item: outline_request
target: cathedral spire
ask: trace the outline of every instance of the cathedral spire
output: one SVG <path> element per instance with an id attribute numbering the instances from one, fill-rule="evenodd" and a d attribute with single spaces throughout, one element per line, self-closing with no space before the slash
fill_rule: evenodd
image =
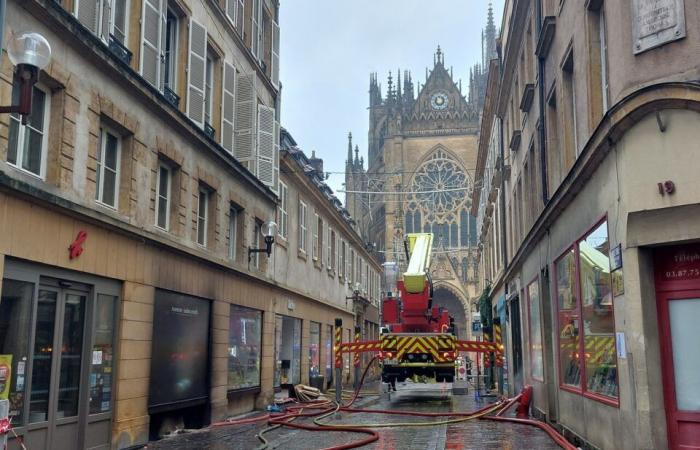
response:
<path id="1" fill-rule="evenodd" d="M 490 60 L 497 58 L 496 49 L 496 29 L 494 21 L 493 8 L 492 4 L 490 1 L 489 3 L 487 21 L 487 25 L 484 31 L 485 46 L 486 54 L 486 60 L 483 65 L 484 67 L 488 67 Z"/>
<path id="2" fill-rule="evenodd" d="M 360 165 L 359 154 L 359 148 L 356 144 L 355 147 L 355 158 L 354 162 L 356 166 L 358 166 Z"/>
<path id="3" fill-rule="evenodd" d="M 402 93 L 401 74 L 400 69 L 401 68 L 397 69 L 397 79 L 396 96 L 398 101 L 400 102 L 402 98 Z"/>
<path id="4" fill-rule="evenodd" d="M 434 56 L 434 65 L 441 64 L 445 63 L 444 62 L 444 57 L 443 53 L 439 44 L 438 44 L 436 53 Z"/>
<path id="5" fill-rule="evenodd" d="M 350 131 L 348 134 L 348 144 L 347 163 L 348 165 L 352 164 L 353 159 L 352 156 L 352 134 Z"/>

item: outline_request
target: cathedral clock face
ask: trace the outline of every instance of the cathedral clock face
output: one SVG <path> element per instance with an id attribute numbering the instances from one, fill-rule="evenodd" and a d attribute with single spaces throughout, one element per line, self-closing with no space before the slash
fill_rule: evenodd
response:
<path id="1" fill-rule="evenodd" d="M 435 92 L 431 97 L 431 107 L 436 110 L 442 110 L 446 109 L 449 103 L 449 98 L 445 92 Z"/>

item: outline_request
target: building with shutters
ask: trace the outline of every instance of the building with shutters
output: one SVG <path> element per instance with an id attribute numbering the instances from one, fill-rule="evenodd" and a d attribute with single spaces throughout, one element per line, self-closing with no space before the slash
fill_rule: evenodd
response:
<path id="1" fill-rule="evenodd" d="M 389 73 L 385 96 L 375 73 L 370 76 L 369 103 L 369 143 L 367 169 L 356 145 L 353 149 L 352 136 L 348 137 L 346 168 L 346 206 L 358 223 L 358 230 L 381 260 L 405 264 L 404 239 L 406 233 L 433 232 L 435 239 L 430 271 L 435 287 L 435 305 L 447 308 L 455 319 L 457 332 L 460 338 L 468 338 L 471 332 L 471 303 L 477 296 L 476 219 L 470 209 L 479 127 L 479 113 L 483 96 L 480 92 L 486 75 L 480 63 L 473 68 L 468 92 L 463 94 L 460 83 L 453 78 L 451 66 L 446 65 L 444 53 L 438 46 L 431 71 L 426 70 L 426 80 L 416 86 L 410 72 L 397 73 L 395 79 Z M 495 29 L 490 12 L 484 36 L 484 56 L 495 52 Z"/>
<path id="2" fill-rule="evenodd" d="M 661 449 L 700 448 L 700 397 L 698 385 L 697 319 L 700 315 L 700 226 L 700 192 L 697 181 L 700 110 L 700 69 L 697 62 L 700 46 L 700 4 L 685 0 L 611 1 L 509 0 L 505 2 L 498 58 L 492 62 L 483 115 L 477 163 L 477 185 L 473 199 L 480 239 L 480 256 L 494 318 L 501 320 L 507 364 L 501 369 L 508 393 L 518 393 L 523 385 L 533 385 L 533 413 L 558 427 L 577 447 L 606 449 Z"/>
<path id="3" fill-rule="evenodd" d="M 248 255 L 248 248 L 262 248 L 261 225 L 275 217 L 278 204 L 279 92 L 279 56 L 278 2 L 267 0 L 62 0 L 8 0 L 6 34 L 26 29 L 42 33 L 51 44 L 53 57 L 33 91 L 33 112 L 26 126 L 15 115 L 0 116 L 0 335 L 0 354 L 11 367 L 10 401 L 13 426 L 30 449 L 123 448 L 139 445 L 177 427 L 194 427 L 269 403 L 274 395 L 275 306 L 306 311 L 310 295 L 276 281 L 275 248 L 270 259 L 264 254 Z M 9 59 L 3 53 L 0 68 L 0 97 L 5 105 L 18 95 Z"/>

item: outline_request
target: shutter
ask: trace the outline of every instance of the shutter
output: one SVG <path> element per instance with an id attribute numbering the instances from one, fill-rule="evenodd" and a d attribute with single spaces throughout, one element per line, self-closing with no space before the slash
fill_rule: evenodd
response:
<path id="1" fill-rule="evenodd" d="M 161 63 L 160 56 L 161 51 L 160 47 L 161 37 L 161 0 L 143 0 L 142 28 L 140 73 L 150 84 L 156 87 L 160 87 L 160 81 Z"/>
<path id="2" fill-rule="evenodd" d="M 280 139 L 280 123 L 278 117 L 275 117 L 273 143 L 274 141 L 273 166 L 273 186 L 277 185 L 279 179 Z"/>
<path id="3" fill-rule="evenodd" d="M 258 12 L 260 9 L 260 0 L 252 0 L 251 27 L 251 50 L 256 59 L 258 59 L 259 51 L 259 36 L 258 36 L 260 28 L 258 20 L 259 18 Z"/>
<path id="4" fill-rule="evenodd" d="M 77 0 L 75 13 L 79 21 L 93 33 L 97 33 L 99 21 L 98 19 L 99 13 L 99 0 Z"/>
<path id="5" fill-rule="evenodd" d="M 193 19 L 191 19 L 190 23 L 188 77 L 187 108 L 187 116 L 202 128 L 204 124 L 204 99 L 207 43 L 207 30 Z"/>
<path id="6" fill-rule="evenodd" d="M 275 113 L 274 109 L 261 104 L 258 107 L 258 129 L 257 156 L 258 178 L 266 185 L 274 190 L 273 180 L 274 182 L 274 165 L 273 161 L 275 152 L 274 143 Z"/>
<path id="7" fill-rule="evenodd" d="M 111 29 L 112 13 L 111 8 L 112 10 L 111 0 L 102 0 L 101 25 L 100 32 L 100 36 L 103 41 L 109 43 Z"/>
<path id="8" fill-rule="evenodd" d="M 224 63 L 222 82 L 222 108 L 221 143 L 224 148 L 233 154 L 234 128 L 235 94 L 235 70 L 234 66 L 227 62 Z"/>
<path id="9" fill-rule="evenodd" d="M 257 168 L 255 162 L 256 155 L 255 150 L 256 110 L 257 99 L 256 88 L 257 79 L 255 73 L 244 75 L 239 74 L 236 80 L 235 87 L 234 142 L 234 157 L 246 166 L 250 172 L 255 174 Z"/>
<path id="10" fill-rule="evenodd" d="M 279 56 L 280 48 L 280 30 L 277 21 L 273 21 L 272 28 L 272 44 L 271 67 L 271 80 L 273 85 L 277 88 L 279 88 L 279 66 L 280 60 Z"/>

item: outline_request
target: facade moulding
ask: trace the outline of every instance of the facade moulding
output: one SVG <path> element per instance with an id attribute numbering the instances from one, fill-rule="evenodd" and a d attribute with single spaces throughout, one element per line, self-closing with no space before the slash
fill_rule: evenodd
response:
<path id="1" fill-rule="evenodd" d="M 161 92 L 151 85 L 137 72 L 111 52 L 107 46 L 95 35 L 84 27 L 73 15 L 57 2 L 49 0 L 28 0 L 20 5 L 28 10 L 32 16 L 42 21 L 44 25 L 63 37 L 82 55 L 87 58 L 92 58 L 96 68 L 108 73 L 115 83 L 123 84 L 126 88 L 136 90 L 135 97 L 140 98 L 149 109 L 188 139 L 210 150 L 212 155 L 225 163 L 234 175 L 245 181 L 247 185 L 276 204 L 277 196 L 218 143 L 208 136 L 204 130 L 199 128 L 181 111 L 168 102 Z"/>
<path id="2" fill-rule="evenodd" d="M 528 253 L 533 249 L 591 176 L 610 151 L 629 128 L 653 111 L 664 109 L 687 109 L 700 112 L 700 83 L 688 82 L 672 82 L 655 84 L 644 87 L 627 96 L 610 109 L 594 131 L 569 172 L 560 184 L 528 233 L 523 240 L 514 256 L 508 264 L 504 273 L 504 279 L 509 280 L 516 274 Z"/>
<path id="3" fill-rule="evenodd" d="M 195 258 L 203 263 L 214 267 L 219 270 L 229 271 L 249 281 L 259 283 L 267 287 L 275 288 L 286 292 L 318 303 L 344 313 L 351 314 L 353 313 L 340 306 L 312 297 L 307 293 L 301 292 L 266 278 L 258 276 L 253 272 L 246 271 L 228 264 L 228 260 L 209 257 L 206 252 L 184 246 L 174 241 L 168 241 L 164 238 L 132 225 L 124 223 L 113 217 L 34 187 L 22 181 L 17 180 L 0 171 L 0 193 L 5 192 L 10 195 L 19 196 L 39 204 L 49 209 L 75 218 L 101 228 L 107 228 L 128 238 L 133 239 L 180 254 Z"/>

